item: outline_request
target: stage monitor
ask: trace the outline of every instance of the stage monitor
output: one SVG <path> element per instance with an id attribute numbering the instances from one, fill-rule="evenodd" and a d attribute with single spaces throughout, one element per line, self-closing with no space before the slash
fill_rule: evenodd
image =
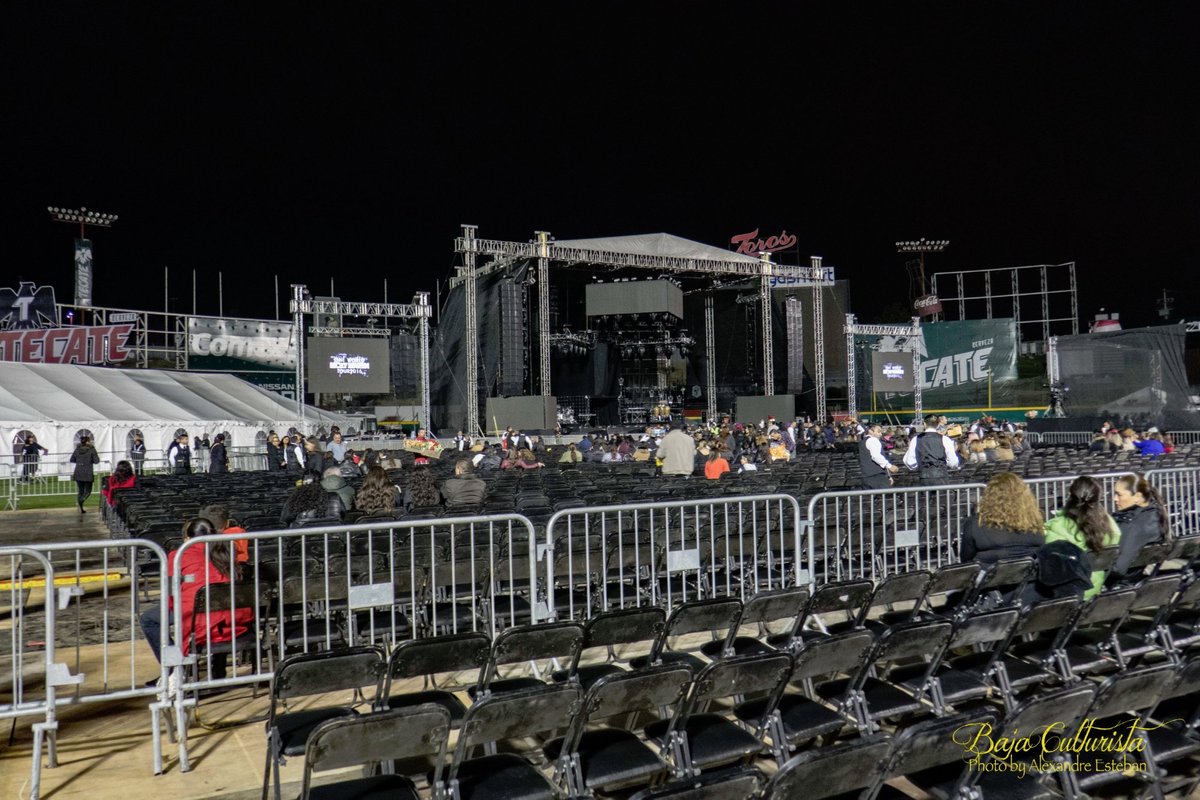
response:
<path id="1" fill-rule="evenodd" d="M 655 313 L 667 313 L 679 319 L 683 319 L 683 290 L 674 283 L 664 280 L 635 280 L 598 284 L 588 284 L 586 288 L 586 310 L 589 317 L 608 315 L 613 316 Z"/>
<path id="2" fill-rule="evenodd" d="M 391 392 L 389 365 L 389 343 L 387 338 L 310 337 L 307 341 L 306 365 L 309 391 L 315 393 L 356 394 L 385 394 Z"/>
<path id="3" fill-rule="evenodd" d="M 914 384 L 912 370 L 912 354 L 908 352 L 872 352 L 872 391 L 877 392 L 912 392 Z"/>

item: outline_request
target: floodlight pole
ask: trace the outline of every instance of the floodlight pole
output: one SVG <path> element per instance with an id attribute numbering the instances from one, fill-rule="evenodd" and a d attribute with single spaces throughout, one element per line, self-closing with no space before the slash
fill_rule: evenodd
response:
<path id="1" fill-rule="evenodd" d="M 76 209 L 48 206 L 47 210 L 50 214 L 53 221 L 79 225 L 79 240 L 86 240 L 86 226 L 109 228 L 118 219 L 118 215 L 97 212 L 83 207 Z M 81 311 L 80 322 L 84 324 L 83 311 Z M 76 297 L 76 303 L 80 299 Z"/>

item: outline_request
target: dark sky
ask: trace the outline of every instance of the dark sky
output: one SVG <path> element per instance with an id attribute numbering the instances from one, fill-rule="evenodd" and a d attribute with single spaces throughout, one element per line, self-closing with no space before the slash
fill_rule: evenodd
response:
<path id="1" fill-rule="evenodd" d="M 953 241 L 930 270 L 1078 261 L 1082 316 L 1105 304 L 1132 322 L 1152 322 L 1156 295 L 1174 289 L 1179 313 L 1200 317 L 1200 292 L 1193 288 L 1200 232 L 1200 54 L 1196 3 L 714 3 L 642 2 L 294 4 L 261 11 L 255 3 L 168 5 L 132 11 L 113 4 L 10 6 L 0 33 L 3 248 L 0 286 L 21 277 L 55 285 L 62 300 L 71 298 L 71 228 L 50 222 L 46 205 L 84 206 L 121 215 L 115 228 L 95 232 L 97 305 L 161 308 L 163 266 L 170 266 L 180 311 L 190 310 L 191 269 L 201 270 L 200 311 L 216 312 L 216 271 L 225 273 L 225 313 L 271 317 L 273 275 L 324 292 L 332 275 L 345 299 L 379 299 L 387 276 L 392 300 L 404 300 L 449 274 L 459 222 L 476 223 L 483 237 L 528 239 L 536 228 L 567 238 L 665 231 L 724 247 L 731 235 L 756 228 L 797 233 L 802 254 L 817 253 L 852 281 L 854 309 L 865 321 L 908 287 L 894 241 L 923 236 Z"/>

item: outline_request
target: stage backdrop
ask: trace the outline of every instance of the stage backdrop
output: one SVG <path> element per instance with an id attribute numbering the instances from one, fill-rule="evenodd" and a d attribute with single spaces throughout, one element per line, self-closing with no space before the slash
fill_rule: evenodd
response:
<path id="1" fill-rule="evenodd" d="M 923 408 L 930 409 L 980 408 L 989 405 L 989 385 L 992 407 L 1005 407 L 1015 402 L 1013 383 L 1017 377 L 1017 346 L 1015 321 L 1011 319 L 993 319 L 940 322 L 922 326 L 924 345 L 920 374 Z M 873 385 L 879 394 L 876 399 L 880 408 L 912 408 L 912 391 L 898 391 L 894 381 L 887 385 L 875 379 Z M 909 353 L 895 353 L 897 363 L 912 364 Z M 886 338 L 879 342 L 885 353 L 890 345 Z M 869 347 L 876 339 L 859 337 Z"/>

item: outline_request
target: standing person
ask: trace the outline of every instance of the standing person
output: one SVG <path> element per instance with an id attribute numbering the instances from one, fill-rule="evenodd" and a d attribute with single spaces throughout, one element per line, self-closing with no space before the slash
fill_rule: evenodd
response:
<path id="1" fill-rule="evenodd" d="M 215 474 L 221 474 L 228 473 L 228 457 L 223 432 L 216 435 L 210 449 L 210 465 L 209 472 Z"/>
<path id="2" fill-rule="evenodd" d="M 1127 474 L 1118 478 L 1114 485 L 1113 501 L 1117 511 L 1112 515 L 1120 529 L 1119 554 L 1112 571 L 1112 578 L 1137 577 L 1127 575 L 1134 560 L 1143 548 L 1151 544 L 1170 540 L 1170 524 L 1168 512 L 1160 494 L 1141 474 Z"/>
<path id="3" fill-rule="evenodd" d="M 286 471 L 290 474 L 298 476 L 302 475 L 305 470 L 305 449 L 301 441 L 301 437 L 297 435 L 291 438 L 285 437 L 284 442 Z"/>
<path id="4" fill-rule="evenodd" d="M 303 468 L 305 472 L 314 471 L 320 473 L 324 473 L 324 454 L 320 449 L 320 444 L 318 438 L 311 436 L 303 441 Z"/>
<path id="5" fill-rule="evenodd" d="M 663 475 L 692 475 L 695 468 L 695 455 L 696 447 L 694 439 L 684 432 L 682 422 L 674 420 L 671 424 L 671 429 L 663 438 L 657 450 L 657 456 L 661 459 Z"/>
<path id="6" fill-rule="evenodd" d="M 94 481 L 94 465 L 100 462 L 98 453 L 91 444 L 89 437 L 82 436 L 69 461 L 76 464 L 73 474 L 73 479 L 77 484 L 77 504 L 81 514 L 86 513 L 84 504 L 92 492 Z"/>
<path id="7" fill-rule="evenodd" d="M 904 457 L 904 464 L 911 470 L 919 471 L 919 484 L 927 486 L 947 485 L 949 481 L 948 470 L 959 468 L 960 463 L 953 441 L 948 437 L 937 431 L 939 416 L 929 414 L 925 419 L 925 430 L 912 439 Z"/>
<path id="8" fill-rule="evenodd" d="M 282 471 L 286 466 L 286 458 L 278 434 L 272 433 L 268 439 L 266 450 L 267 456 L 267 471 Z"/>
<path id="9" fill-rule="evenodd" d="M 180 433 L 168 448 L 166 458 L 168 466 L 175 475 L 190 474 L 191 470 L 191 451 L 189 445 L 189 436 L 185 433 Z"/>
<path id="10" fill-rule="evenodd" d="M 882 427 L 877 423 L 870 423 L 866 429 L 866 436 L 858 443 L 858 449 L 862 478 L 862 488 L 870 490 L 875 489 L 886 489 L 894 483 L 892 476 L 899 468 L 890 463 L 883 452 Z"/>
<path id="11" fill-rule="evenodd" d="M 136 476 L 143 476 L 144 463 L 146 454 L 146 447 L 142 435 L 139 434 L 134 436 L 134 440 L 130 448 L 130 453 L 133 469 Z"/>
<path id="12" fill-rule="evenodd" d="M 197 467 L 200 472 L 208 471 L 209 463 L 207 456 L 210 448 L 210 443 L 206 433 L 202 432 L 200 436 L 196 441 L 195 446 L 197 459 Z"/>
<path id="13" fill-rule="evenodd" d="M 471 438 L 465 435 L 464 431 L 460 429 L 452 441 L 453 445 L 453 449 L 460 452 L 464 452 L 470 449 L 472 445 Z"/>
<path id="14" fill-rule="evenodd" d="M 338 431 L 333 433 L 331 441 L 328 444 L 326 449 L 332 455 L 335 462 L 339 464 L 345 459 L 347 447 L 343 440 L 342 434 Z"/>
<path id="15" fill-rule="evenodd" d="M 1071 483 L 1063 509 L 1045 523 L 1045 539 L 1047 544 L 1057 541 L 1067 541 L 1084 551 L 1096 555 L 1106 548 L 1117 546 L 1121 537 L 1121 529 L 1104 508 L 1102 488 L 1098 481 L 1089 476 L 1081 476 Z M 1098 570 L 1091 573 L 1091 588 L 1084 592 L 1084 600 L 1090 600 L 1100 593 L 1107 576 L 1107 572 Z"/>
<path id="16" fill-rule="evenodd" d="M 21 449 L 23 467 L 22 481 L 30 482 L 36 475 L 41 454 L 48 453 L 48 449 L 38 443 L 35 435 L 31 433 L 26 437 Z"/>

